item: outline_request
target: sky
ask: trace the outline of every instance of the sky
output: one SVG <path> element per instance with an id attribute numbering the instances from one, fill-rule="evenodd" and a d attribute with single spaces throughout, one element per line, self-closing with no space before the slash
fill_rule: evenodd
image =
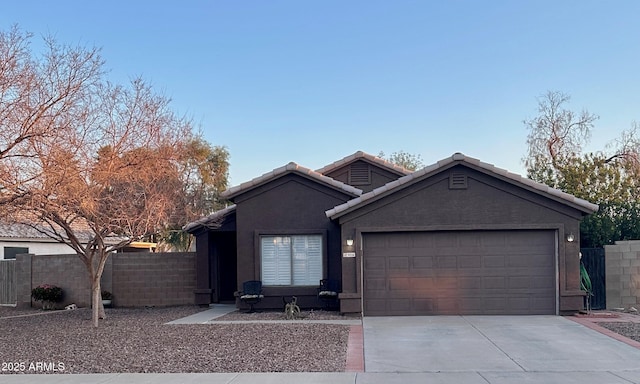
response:
<path id="1" fill-rule="evenodd" d="M 567 108 L 578 112 L 584 109 L 599 116 L 586 151 L 601 151 L 640 118 L 640 1 L 543 0 L 361 1 L 207 1 L 199 0 L 163 1 L 46 1 L 22 0 L 3 3 L 0 13 L 0 29 L 6 31 L 14 25 L 34 34 L 32 47 L 36 52 L 43 36 L 54 36 L 58 43 L 100 48 L 109 81 L 124 84 L 138 75 L 152 84 L 156 91 L 170 97 L 173 110 L 190 118 L 211 144 L 226 146 L 230 153 L 230 185 L 237 185 L 293 161 L 314 170 L 361 150 L 374 155 L 401 151 L 420 156 L 426 166 L 458 152 L 524 175 L 527 130 L 522 121 L 536 116 L 538 99 L 548 91 L 560 91 L 572 96 Z"/>

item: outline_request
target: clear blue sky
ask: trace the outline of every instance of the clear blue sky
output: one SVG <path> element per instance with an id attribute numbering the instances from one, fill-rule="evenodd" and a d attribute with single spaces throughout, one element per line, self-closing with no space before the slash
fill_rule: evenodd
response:
<path id="1" fill-rule="evenodd" d="M 522 120 L 536 115 L 537 97 L 552 89 L 572 95 L 570 107 L 577 111 L 585 108 L 599 116 L 589 150 L 601 149 L 635 121 L 640 121 L 640 1 L 534 1 L 251 1 L 42 1 L 22 0 L 2 3 L 0 26 L 5 31 L 14 23 L 38 37 L 52 33 L 61 43 L 101 47 L 111 81 L 122 83 L 139 74 L 172 99 L 173 109 L 194 119 L 210 143 L 229 147 L 232 186 L 294 161 L 313 170 L 360 150 L 373 154 L 403 150 L 421 156 L 427 165 L 458 151 L 521 174 L 526 135 Z"/>

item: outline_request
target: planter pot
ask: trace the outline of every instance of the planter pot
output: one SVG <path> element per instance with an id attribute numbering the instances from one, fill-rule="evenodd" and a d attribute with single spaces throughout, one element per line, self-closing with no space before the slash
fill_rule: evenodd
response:
<path id="1" fill-rule="evenodd" d="M 103 298 L 102 302 L 104 307 L 111 307 L 112 303 L 112 300 L 104 300 Z"/>

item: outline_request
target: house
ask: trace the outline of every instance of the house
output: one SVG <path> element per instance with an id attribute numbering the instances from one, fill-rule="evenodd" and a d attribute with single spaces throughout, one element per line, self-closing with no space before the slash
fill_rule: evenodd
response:
<path id="1" fill-rule="evenodd" d="M 64 244 L 57 242 L 44 234 L 29 226 L 24 224 L 11 222 L 0 222 L 0 260 L 5 259 L 15 259 L 17 254 L 31 253 L 32 254 L 70 254 L 75 252 L 72 248 Z"/>
<path id="2" fill-rule="evenodd" d="M 184 229 L 196 236 L 197 280 L 196 305 L 232 300 L 245 280 L 262 280 L 264 297 L 261 308 L 282 308 L 282 298 L 295 295 L 303 306 L 317 306 L 316 289 L 321 278 L 328 278 L 340 281 L 339 303 L 341 312 L 368 315 L 509 314 L 558 314 L 582 309 L 584 294 L 579 287 L 579 226 L 581 218 L 598 210 L 596 205 L 459 153 L 413 173 L 366 153 L 358 152 L 316 171 L 291 163 L 250 181 L 228 189 L 224 194 L 234 205 L 188 225 Z"/>
<path id="3" fill-rule="evenodd" d="M 52 255 L 73 254 L 77 253 L 74 249 L 67 245 L 59 242 L 46 235 L 48 231 L 43 225 L 28 225 L 24 223 L 5 220 L 6 221 L 0 222 L 0 260 L 7 259 L 15 259 L 18 254 Z M 154 251 L 156 247 L 156 243 L 144 242 L 133 242 L 121 251 L 124 252 L 149 252 Z M 89 237 L 88 232 L 83 228 L 78 228 L 78 232 L 80 236 Z"/>

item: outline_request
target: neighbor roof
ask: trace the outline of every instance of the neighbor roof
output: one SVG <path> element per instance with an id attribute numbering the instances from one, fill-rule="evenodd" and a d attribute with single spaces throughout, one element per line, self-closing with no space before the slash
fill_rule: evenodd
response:
<path id="1" fill-rule="evenodd" d="M 362 195 L 362 190 L 346 184 L 305 167 L 299 165 L 293 162 L 291 162 L 284 166 L 262 175 L 249 181 L 228 189 L 221 194 L 224 198 L 230 199 L 241 194 L 267 183 L 286 174 L 295 173 L 327 185 L 328 186 L 355 196 Z"/>
<path id="2" fill-rule="evenodd" d="M 0 238 L 23 239 L 50 239 L 50 237 L 30 226 L 24 224 L 18 223 L 0 223 Z"/>
<path id="3" fill-rule="evenodd" d="M 456 153 L 449 157 L 444 159 L 415 172 L 395 180 L 325 212 L 328 218 L 334 219 L 379 199 L 380 198 L 412 184 L 415 181 L 424 177 L 425 175 L 434 174 L 458 164 L 466 164 L 471 166 L 505 178 L 505 179 L 530 190 L 573 206 L 578 209 L 586 213 L 592 213 L 598 210 L 598 205 L 592 203 L 543 184 L 510 172 L 509 171 L 481 161 L 475 158 L 469 157 L 461 153 Z"/>
<path id="4" fill-rule="evenodd" d="M 54 234 L 64 234 L 64 230 L 56 225 L 52 228 L 46 223 L 38 220 L 27 213 L 22 212 L 14 213 L 14 217 L 5 217 L 0 220 L 0 238 L 7 239 L 14 241 L 21 239 L 21 240 L 42 242 L 58 241 L 52 237 L 58 237 Z M 88 225 L 80 220 L 76 220 L 70 225 L 76 236 L 82 241 L 87 241 L 93 233 Z"/>
<path id="5" fill-rule="evenodd" d="M 407 175 L 412 172 L 400 166 L 385 160 L 379 157 L 368 154 L 362 151 L 359 151 L 342 159 L 334 162 L 320 169 L 316 170 L 317 173 L 325 174 L 359 160 L 364 160 L 389 170 L 399 175 Z"/>

